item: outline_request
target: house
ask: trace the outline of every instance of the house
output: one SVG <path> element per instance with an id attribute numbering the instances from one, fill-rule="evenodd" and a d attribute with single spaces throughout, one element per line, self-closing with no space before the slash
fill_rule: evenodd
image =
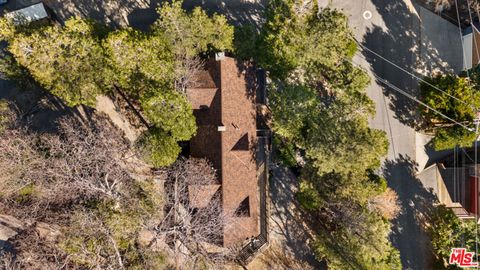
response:
<path id="1" fill-rule="evenodd" d="M 45 7 L 43 3 L 41 1 L 40 3 L 34 4 L 21 9 L 16 10 L 5 14 L 5 17 L 13 20 L 14 23 L 18 25 L 27 24 L 36 21 L 44 20 L 49 18 L 49 16 Z"/>
<path id="2" fill-rule="evenodd" d="M 480 22 L 476 22 L 471 25 L 463 30 L 462 37 L 463 52 L 463 56 L 464 60 L 463 69 L 470 69 L 480 63 Z"/>
<path id="3" fill-rule="evenodd" d="M 197 74 L 195 87 L 187 89 L 187 96 L 193 108 L 198 127 L 197 133 L 190 141 L 189 149 L 191 157 L 207 158 L 216 170 L 220 185 L 198 186 L 189 187 L 189 192 L 198 196 L 191 196 L 203 198 L 190 203 L 197 207 L 202 207 L 217 191 L 221 192 L 223 214 L 228 218 L 228 223 L 223 229 L 223 247 L 229 247 L 242 245 L 260 234 L 261 204 L 258 167 L 257 162 L 262 155 L 257 155 L 259 141 L 257 135 L 256 70 L 232 58 L 221 55 L 218 59 L 207 62 L 204 69 Z"/>
<path id="4" fill-rule="evenodd" d="M 444 162 L 433 164 L 424 170 L 419 177 L 425 187 L 435 193 L 440 203 L 451 209 L 461 219 L 474 219 L 480 215 L 479 209 L 478 178 L 480 176 L 480 164 L 474 165 L 462 161 L 462 159 L 457 157 L 454 161 L 446 160 Z"/>

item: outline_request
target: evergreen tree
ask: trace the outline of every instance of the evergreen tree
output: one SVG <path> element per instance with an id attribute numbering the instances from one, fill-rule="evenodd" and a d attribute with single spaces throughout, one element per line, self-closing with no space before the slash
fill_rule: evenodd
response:
<path id="1" fill-rule="evenodd" d="M 105 58 L 99 40 L 96 36 L 96 26 L 92 21 L 74 18 L 65 22 L 65 26 L 49 26 L 29 34 L 25 33 L 16 34 L 9 44 L 9 50 L 15 57 L 18 63 L 26 68 L 34 78 L 38 82 L 53 94 L 61 98 L 70 106 L 82 104 L 94 106 L 97 95 L 104 93 L 103 77 L 105 64 Z"/>
<path id="2" fill-rule="evenodd" d="M 172 90 L 170 91 L 157 91 L 153 96 L 146 96 L 141 99 L 141 104 L 146 116 L 147 116 L 151 123 L 167 132 L 174 138 L 179 141 L 187 141 L 196 133 L 196 125 L 195 118 L 193 115 L 193 111 L 190 104 L 187 100 L 185 95 Z"/>
<path id="3" fill-rule="evenodd" d="M 347 18 L 341 12 L 327 8 L 319 11 L 315 1 L 310 8 L 295 0 L 275 0 L 270 2 L 267 12 L 267 21 L 261 35 L 258 58 L 260 64 L 267 69 L 276 84 L 271 86 L 270 102 L 273 121 L 273 129 L 287 145 L 293 144 L 306 162 L 302 170 L 302 177 L 298 198 L 301 204 L 317 221 L 312 225 L 318 235 L 312 246 L 318 259 L 326 260 L 330 269 L 401 269 L 399 253 L 389 242 L 390 222 L 379 208 L 372 206 L 375 200 L 387 194 L 396 198 L 395 192 L 386 189 L 386 181 L 371 172 L 379 168 L 381 158 L 387 153 L 388 141 L 384 132 L 369 128 L 367 120 L 375 114 L 373 101 L 364 92 L 370 80 L 365 71 L 352 65 L 351 59 L 357 49 L 347 24 Z M 387 206 L 390 219 L 398 212 L 398 206 Z"/>
<path id="4" fill-rule="evenodd" d="M 160 17 L 153 26 L 153 31 L 164 35 L 171 43 L 176 55 L 188 58 L 194 57 L 202 53 L 213 51 L 233 50 L 233 27 L 229 25 L 225 17 L 221 15 L 214 15 L 210 17 L 199 7 L 194 8 L 192 12 L 188 12 L 181 8 L 182 1 L 174 1 L 171 3 L 165 2 L 158 11 Z"/>
<path id="5" fill-rule="evenodd" d="M 480 95 L 468 78 L 457 77 L 456 75 L 440 75 L 431 78 L 427 78 L 420 85 L 422 100 L 429 106 L 435 110 L 448 117 L 467 126 L 473 127 L 473 121 L 476 117 L 477 111 L 480 106 Z M 470 147 L 475 139 L 475 133 L 453 123 L 438 113 L 426 107 L 421 107 L 421 112 L 427 121 L 427 127 L 435 132 L 435 137 L 432 142 L 435 150 L 442 150 L 454 148 L 457 145 L 464 147 Z"/>
<path id="6" fill-rule="evenodd" d="M 174 137 L 162 130 L 157 128 L 154 128 L 144 133 L 138 140 L 137 143 L 137 147 L 143 159 L 153 166 L 156 167 L 160 167 L 167 166 L 173 163 L 177 158 L 181 150 Z"/>
<path id="7" fill-rule="evenodd" d="M 113 81 L 121 86 L 135 96 L 140 96 L 143 94 L 137 92 L 139 84 L 143 84 L 147 81 L 153 81 L 158 84 L 172 84 L 174 78 L 174 56 L 169 42 L 161 32 L 154 35 L 142 33 L 133 29 L 127 28 L 110 33 L 104 44 L 108 58 L 109 63 L 112 69 L 112 73 Z"/>
<path id="8" fill-rule="evenodd" d="M 442 205 L 438 205 L 433 211 L 429 227 L 428 228 L 432 241 L 431 241 L 434 254 L 436 259 L 435 266 L 438 269 L 442 268 L 445 269 L 457 269 L 455 266 L 449 265 L 448 261 L 452 248 L 464 247 L 470 251 L 475 250 L 476 225 L 474 220 L 468 220 L 462 221 L 454 214 L 452 210 Z"/>
<path id="9" fill-rule="evenodd" d="M 318 11 L 317 3 L 313 2 L 313 7 L 305 10 L 300 13 L 296 11 L 303 8 L 301 1 L 287 0 L 275 0 L 269 2 L 266 13 L 266 22 L 262 32 L 262 40 L 259 45 L 263 52 L 258 58 L 260 65 L 268 69 L 273 77 L 282 79 L 288 77 L 292 71 L 298 70 L 307 76 L 320 80 L 323 76 L 323 70 L 335 69 L 348 58 L 352 57 L 356 50 L 356 46 L 347 23 L 347 17 L 338 10 L 326 8 Z"/>

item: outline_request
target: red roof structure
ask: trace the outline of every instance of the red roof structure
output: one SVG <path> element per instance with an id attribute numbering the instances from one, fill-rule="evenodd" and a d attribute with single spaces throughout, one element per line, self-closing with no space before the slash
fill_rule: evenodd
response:
<path id="1" fill-rule="evenodd" d="M 198 126 L 197 133 L 190 142 L 190 154 L 194 157 L 209 159 L 217 171 L 221 186 L 222 202 L 223 211 L 229 222 L 224 229 L 223 246 L 241 245 L 246 239 L 259 234 L 259 191 L 255 153 L 257 142 L 255 91 L 253 83 L 254 72 L 233 58 L 225 57 L 218 61 L 209 61 L 197 77 L 198 82 L 195 88 L 187 89 L 187 95 L 192 105 Z"/>

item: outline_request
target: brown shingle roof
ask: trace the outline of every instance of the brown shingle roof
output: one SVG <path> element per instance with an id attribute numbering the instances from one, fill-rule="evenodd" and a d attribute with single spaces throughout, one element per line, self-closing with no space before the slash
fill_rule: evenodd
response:
<path id="1" fill-rule="evenodd" d="M 201 78 L 207 81 L 208 89 L 199 87 L 187 90 L 188 97 L 193 106 L 198 126 L 197 135 L 190 141 L 190 149 L 192 157 L 205 157 L 210 160 L 218 172 L 221 184 L 223 210 L 232 222 L 224 228 L 224 246 L 230 246 L 242 243 L 245 239 L 259 234 L 259 198 L 256 160 L 255 162 L 256 130 L 256 120 L 255 97 L 253 86 L 249 81 L 251 70 L 243 68 L 241 64 L 233 59 L 228 57 L 220 61 L 209 62 L 206 66 L 207 72 L 202 72 L 203 76 L 210 74 L 210 78 Z M 248 207 L 247 215 L 238 216 L 239 208 Z M 225 131 L 218 131 L 218 126 L 225 126 Z M 208 110 L 205 106 L 202 110 L 199 105 L 208 105 Z M 212 87 L 211 82 L 215 82 L 216 90 Z"/>
<path id="2" fill-rule="evenodd" d="M 189 203 L 191 207 L 196 208 L 202 208 L 206 207 L 213 197 L 217 191 L 219 189 L 220 185 L 189 185 L 188 188 Z"/>

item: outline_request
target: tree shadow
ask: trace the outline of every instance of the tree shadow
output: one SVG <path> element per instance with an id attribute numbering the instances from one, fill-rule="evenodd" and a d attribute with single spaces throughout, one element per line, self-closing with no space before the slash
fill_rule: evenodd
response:
<path id="1" fill-rule="evenodd" d="M 377 12 L 381 17 L 383 25 L 371 25 L 363 37 L 362 46 L 367 47 L 362 52 L 365 58 L 370 64 L 373 72 L 379 77 L 415 98 L 420 98 L 419 91 L 419 79 L 414 77 L 422 78 L 427 75 L 438 72 L 447 73 L 460 71 L 462 64 L 462 54 L 457 27 L 422 7 L 416 5 L 408 6 L 405 1 L 387 0 L 372 0 Z M 419 104 L 377 78 L 376 83 L 383 89 L 384 95 L 390 99 L 390 109 L 395 113 L 394 117 L 404 124 L 418 130 L 424 126 L 424 122 L 418 112 Z M 408 72 L 402 71 L 401 68 Z"/>
<path id="2" fill-rule="evenodd" d="M 61 23 L 74 16 L 94 19 L 94 20 L 105 23 L 111 27 L 117 28 L 122 26 L 126 26 L 130 24 L 135 27 L 139 27 L 142 29 L 147 29 L 150 23 L 154 21 L 157 17 L 156 8 L 162 0 L 107 0 L 103 1 L 89 0 L 44 0 L 45 5 L 49 7 L 54 13 Z"/>
<path id="3" fill-rule="evenodd" d="M 184 0 L 183 7 L 189 11 L 198 6 L 202 7 L 208 14 L 212 14 L 216 13 L 224 15 L 230 23 L 236 26 L 248 24 L 252 24 L 257 26 L 263 24 L 264 20 L 263 14 L 268 0 L 255 0 L 251 1 L 247 0 L 204 0 L 200 1 L 190 0 Z"/>
<path id="4" fill-rule="evenodd" d="M 270 212 L 270 240 L 277 241 L 286 249 L 290 250 L 296 258 L 309 264 L 317 269 L 326 269 L 325 264 L 316 259 L 309 245 L 313 239 L 302 217 L 300 207 L 296 200 L 295 195 L 297 189 L 298 183 L 296 176 L 286 167 L 275 165 L 271 165 L 270 190 L 271 203 Z"/>
<path id="5" fill-rule="evenodd" d="M 37 86 L 26 89 L 20 89 L 14 81 L 0 80 L 0 100 L 6 100 L 10 102 L 17 108 L 19 116 L 19 124 L 34 132 L 45 133 L 54 133 L 58 132 L 58 120 L 64 117 L 74 117 L 85 123 L 91 120 L 93 116 L 94 109 L 83 106 L 73 108 L 69 107 L 59 98 L 51 94 Z"/>
<path id="6" fill-rule="evenodd" d="M 158 12 L 157 14 L 156 9 L 153 5 L 149 8 L 141 9 L 136 9 L 129 13 L 127 17 L 128 19 L 128 24 L 132 27 L 139 30 L 146 32 L 149 31 L 150 27 L 159 17 Z"/>
<path id="7" fill-rule="evenodd" d="M 383 174 L 388 181 L 389 187 L 393 189 L 398 195 L 401 207 L 401 213 L 393 222 L 392 232 L 390 237 L 393 245 L 399 250 L 402 263 L 404 269 L 431 269 L 431 264 L 433 261 L 433 255 L 428 234 L 425 227 L 431 217 L 433 206 L 438 201 L 431 190 L 427 190 L 415 175 L 417 170 L 417 164 L 411 157 L 404 155 L 399 155 L 399 157 L 393 160 L 386 160 L 383 169 Z"/>

